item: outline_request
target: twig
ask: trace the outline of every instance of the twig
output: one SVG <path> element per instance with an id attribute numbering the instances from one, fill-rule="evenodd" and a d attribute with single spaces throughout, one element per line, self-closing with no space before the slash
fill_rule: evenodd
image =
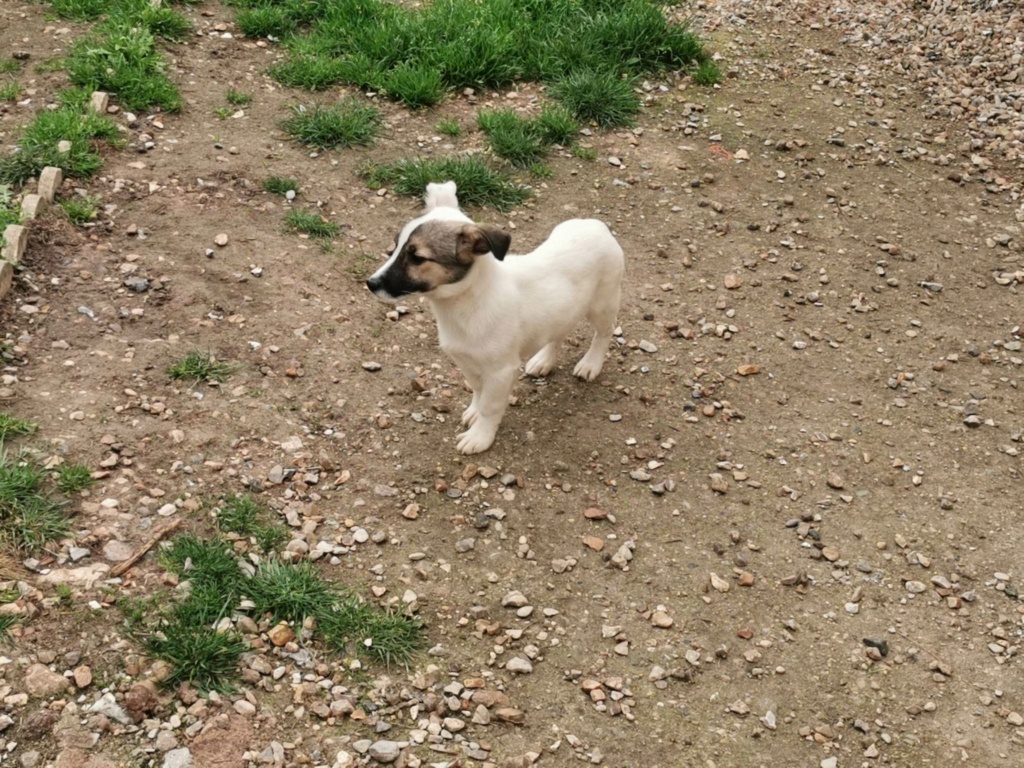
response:
<path id="1" fill-rule="evenodd" d="M 169 524 L 157 533 L 142 546 L 143 547 L 127 560 L 114 567 L 110 573 L 112 577 L 119 577 L 134 566 L 141 559 L 165 536 L 180 527 L 182 520 L 178 519 Z"/>

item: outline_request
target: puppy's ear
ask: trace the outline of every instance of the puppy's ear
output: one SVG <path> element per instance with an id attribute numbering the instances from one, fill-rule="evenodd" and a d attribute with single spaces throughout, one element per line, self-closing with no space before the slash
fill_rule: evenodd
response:
<path id="1" fill-rule="evenodd" d="M 484 224 L 470 224 L 465 226 L 460 230 L 457 241 L 457 252 L 460 259 L 468 263 L 478 256 L 491 253 L 501 262 L 509 250 L 512 236 L 496 226 Z"/>
<path id="2" fill-rule="evenodd" d="M 424 197 L 425 207 L 425 211 L 428 212 L 438 207 L 442 207 L 459 208 L 456 185 L 454 181 L 450 181 L 443 183 L 431 183 L 427 185 Z"/>

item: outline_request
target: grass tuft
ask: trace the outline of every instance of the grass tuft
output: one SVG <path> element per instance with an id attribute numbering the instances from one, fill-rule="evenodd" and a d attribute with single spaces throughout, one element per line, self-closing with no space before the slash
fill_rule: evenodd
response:
<path id="1" fill-rule="evenodd" d="M 284 195 L 291 191 L 297 195 L 299 191 L 298 181 L 290 178 L 273 176 L 263 180 L 262 185 L 264 190 L 273 194 Z"/>
<path id="2" fill-rule="evenodd" d="M 273 559 L 261 562 L 255 574 L 245 585 L 245 594 L 256 606 L 255 611 L 261 615 L 271 615 L 275 621 L 301 623 L 306 617 L 315 617 L 322 613 L 325 606 L 333 604 L 337 598 L 337 593 L 331 584 L 325 581 L 310 562 L 291 563 Z"/>
<path id="3" fill-rule="evenodd" d="M 633 89 L 633 80 L 622 77 L 616 70 L 585 70 L 570 74 L 556 82 L 550 90 L 551 95 L 558 100 L 581 121 L 595 123 L 602 127 L 632 126 L 640 109 L 640 103 Z"/>
<path id="4" fill-rule="evenodd" d="M 522 117 L 510 109 L 479 113 L 478 126 L 487 135 L 493 152 L 518 167 L 527 167 L 540 161 L 546 155 L 546 149 L 533 122 Z"/>
<path id="5" fill-rule="evenodd" d="M 162 682 L 165 686 L 172 687 L 187 683 L 202 692 L 230 693 L 234 688 L 230 681 L 237 673 L 238 664 L 242 655 L 247 649 L 245 642 L 233 631 L 218 633 L 205 626 L 193 624 L 189 616 L 175 616 L 146 641 L 145 646 L 151 657 L 170 663 L 172 673 Z"/>
<path id="6" fill-rule="evenodd" d="M 154 32 L 147 25 L 129 17 L 115 16 L 102 24 L 95 33 L 76 42 L 71 48 L 65 62 L 70 79 L 74 84 L 94 90 L 104 90 L 114 93 L 125 108 L 139 111 L 159 106 L 168 111 L 178 111 L 183 106 L 177 87 L 165 76 L 165 62 L 155 46 Z"/>
<path id="7" fill-rule="evenodd" d="M 198 351 L 191 351 L 183 359 L 171 365 L 168 369 L 168 374 L 172 379 L 181 380 L 193 380 L 199 382 L 223 382 L 234 369 L 232 365 L 217 361 L 212 354 Z"/>
<path id="8" fill-rule="evenodd" d="M 69 495 L 76 493 L 92 486 L 95 481 L 89 468 L 83 465 L 69 464 L 63 464 L 57 468 L 57 486 L 62 493 Z"/>
<path id="9" fill-rule="evenodd" d="M 542 140 L 548 144 L 556 144 L 564 146 L 571 146 L 575 141 L 581 127 L 572 113 L 562 106 L 546 106 L 535 120 L 536 128 Z"/>
<path id="10" fill-rule="evenodd" d="M 446 119 L 439 121 L 435 128 L 440 134 L 452 137 L 456 137 L 460 135 L 462 131 L 461 125 L 455 119 Z"/>
<path id="11" fill-rule="evenodd" d="M 21 419 L 19 419 L 8 413 L 4 412 L 0 412 L 0 446 L 9 438 L 15 438 L 34 434 L 37 428 L 37 424 Z"/>
<path id="12" fill-rule="evenodd" d="M 13 74 L 20 71 L 23 67 L 23 63 L 16 59 L 10 58 L 12 59 L 0 60 L 0 74 Z"/>
<path id="13" fill-rule="evenodd" d="M 272 27 L 290 31 L 283 43 L 290 57 L 271 69 L 271 75 L 286 85 L 318 90 L 340 82 L 383 92 L 415 109 L 438 102 L 446 90 L 468 87 L 496 89 L 517 81 L 537 81 L 550 84 L 585 75 L 593 79 L 605 73 L 628 80 L 648 74 L 697 66 L 707 56 L 699 39 L 683 25 L 667 21 L 660 2 L 653 0 L 439 0 L 414 7 L 385 0 L 328 0 L 306 3 L 295 0 L 234 0 L 246 9 L 238 17 L 266 32 Z M 597 121 L 603 125 L 625 124 L 623 118 L 635 113 L 640 104 L 633 96 L 631 111 Z M 578 120 L 595 120 L 566 102 Z M 592 101 L 582 100 L 581 105 L 594 113 Z"/>
<path id="14" fill-rule="evenodd" d="M 413 64 L 404 64 L 390 71 L 384 83 L 384 89 L 389 97 L 402 103 L 411 109 L 418 109 L 436 104 L 444 97 L 445 89 L 441 74 L 437 69 Z"/>
<path id="15" fill-rule="evenodd" d="M 278 546 L 287 538 L 287 534 L 279 525 L 262 523 L 263 519 L 270 515 L 263 504 L 252 495 L 244 495 L 224 499 L 216 511 L 217 526 L 223 532 L 254 538 L 262 551 L 268 553 Z"/>
<path id="16" fill-rule="evenodd" d="M 291 117 L 285 120 L 282 127 L 296 141 L 319 150 L 368 145 L 373 141 L 380 129 L 380 113 L 375 107 L 362 104 L 354 99 L 348 99 L 330 107 L 319 105 L 311 108 L 293 107 Z"/>
<path id="17" fill-rule="evenodd" d="M 44 489 L 45 471 L 27 461 L 20 461 L 0 452 L 0 540 L 14 549 L 24 552 L 37 550 L 47 543 L 66 534 L 69 526 L 63 503 L 52 498 Z"/>
<path id="18" fill-rule="evenodd" d="M 253 95 L 231 88 L 226 92 L 225 97 L 226 100 L 229 104 L 240 107 L 247 106 L 253 102 Z"/>
<path id="19" fill-rule="evenodd" d="M 16 101 L 21 91 L 21 87 L 19 83 L 15 81 L 11 81 L 11 82 L 0 84 L 0 102 L 11 102 Z"/>
<path id="20" fill-rule="evenodd" d="M 179 537 L 160 552 L 160 564 L 183 579 L 179 588 L 185 597 L 171 606 L 160 609 L 160 599 L 118 601 L 130 633 L 141 638 L 151 656 L 169 662 L 173 672 L 165 684 L 173 686 L 186 681 L 202 691 L 229 692 L 247 643 L 233 630 L 216 632 L 222 620 L 248 604 L 255 615 L 296 624 L 313 617 L 318 638 L 331 650 L 344 651 L 356 643 L 361 654 L 389 665 L 406 664 L 423 644 L 423 628 L 418 619 L 384 611 L 342 591 L 308 562 L 291 563 L 273 559 L 260 561 L 255 569 L 245 570 L 227 543 L 219 538 L 204 540 L 188 533 Z M 245 527 L 257 521 L 263 507 L 252 497 L 241 496 L 223 501 L 218 511 L 218 525 L 230 528 Z M 158 614 L 155 622 L 148 618 L 154 611 Z"/>
<path id="21" fill-rule="evenodd" d="M 325 219 L 319 214 L 312 210 L 301 210 L 296 208 L 288 212 L 286 219 L 286 225 L 289 230 L 306 234 L 313 238 L 320 239 L 330 239 L 336 237 L 340 232 L 340 227 L 336 224 Z"/>
<path id="22" fill-rule="evenodd" d="M 86 197 L 76 196 L 68 199 L 59 201 L 60 206 L 68 217 L 71 222 L 80 226 L 86 224 L 94 218 L 98 210 L 98 203 L 96 198 L 92 197 Z"/>
<path id="23" fill-rule="evenodd" d="M 13 192 L 9 185 L 0 185 L 0 233 L 10 224 L 19 224 L 22 216 L 20 208 L 16 203 Z M 0 423 L 1 425 L 5 414 L 0 413 Z M 2 435 L 0 435 L 0 442 L 2 442 Z"/>
<path id="24" fill-rule="evenodd" d="M 80 21 L 92 21 L 103 15 L 109 4 L 106 0 L 49 0 L 49 4 L 58 17 L 69 20 Z"/>
<path id="25" fill-rule="evenodd" d="M 702 60 L 695 69 L 693 73 L 694 81 L 698 84 L 704 86 L 710 86 L 719 83 L 722 78 L 720 69 L 715 61 L 709 57 Z"/>
<path id="26" fill-rule="evenodd" d="M 292 32 L 296 26 L 296 22 L 285 8 L 275 7 L 265 7 L 245 10 L 238 14 L 236 21 L 240 30 L 249 37 L 270 37 L 281 38 Z"/>
<path id="27" fill-rule="evenodd" d="M 22 134 L 16 151 L 0 160 L 0 184 L 21 184 L 35 176 L 46 166 L 60 167 L 66 177 L 90 177 L 102 166 L 102 160 L 95 148 L 96 141 L 104 140 L 112 143 L 118 139 L 118 130 L 109 118 L 75 108 L 64 107 L 56 110 L 40 112 Z M 60 141 L 70 141 L 71 149 L 66 152 L 57 151 Z"/>
<path id="28" fill-rule="evenodd" d="M 451 180 L 457 183 L 461 203 L 468 206 L 491 206 L 501 211 L 506 211 L 526 201 L 530 196 L 529 189 L 513 182 L 509 177 L 493 168 L 480 157 L 465 156 L 437 159 L 403 159 L 391 163 L 370 165 L 363 170 L 363 175 L 372 189 L 387 185 L 400 195 L 422 196 L 428 183 L 441 183 Z"/>
<path id="29" fill-rule="evenodd" d="M 360 653 L 390 666 L 408 664 L 416 650 L 422 647 L 422 626 L 418 619 L 399 614 L 380 611 L 354 597 L 349 597 L 329 610 L 319 612 L 317 627 L 328 645 L 339 648 L 355 643 Z"/>

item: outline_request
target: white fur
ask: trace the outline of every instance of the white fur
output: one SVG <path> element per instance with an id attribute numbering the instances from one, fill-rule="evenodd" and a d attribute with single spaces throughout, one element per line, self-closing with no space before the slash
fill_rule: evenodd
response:
<path id="1" fill-rule="evenodd" d="M 615 324 L 624 267 L 623 251 L 605 224 L 596 220 L 575 219 L 558 224 L 545 242 L 531 253 L 498 260 L 488 253 L 478 258 L 465 278 L 425 294 L 437 321 L 441 348 L 456 362 L 473 390 L 472 402 L 461 417 L 468 430 L 459 435 L 457 447 L 465 455 L 485 451 L 492 445 L 520 365 L 524 362 L 527 375 L 546 376 L 554 366 L 561 343 L 584 318 L 595 330 L 589 349 L 573 370 L 575 375 L 589 382 L 599 375 Z M 402 230 L 405 239 L 419 223 L 433 217 L 469 221 L 459 209 L 454 182 L 427 188 L 428 212 Z"/>

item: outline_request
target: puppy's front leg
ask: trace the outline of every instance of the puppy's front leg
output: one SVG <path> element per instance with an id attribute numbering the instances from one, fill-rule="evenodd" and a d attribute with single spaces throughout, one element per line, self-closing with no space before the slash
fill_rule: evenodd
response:
<path id="1" fill-rule="evenodd" d="M 497 370 L 484 374 L 481 389 L 476 393 L 477 417 L 470 429 L 458 436 L 457 449 L 464 454 L 475 454 L 486 450 L 492 445 L 499 425 L 507 408 L 509 395 L 518 371 L 518 360 Z"/>
<path id="2" fill-rule="evenodd" d="M 472 397 L 471 402 L 462 414 L 461 419 L 463 426 L 470 427 L 475 423 L 479 415 L 479 400 L 483 385 L 483 378 L 476 374 L 463 371 L 464 376 L 472 391 Z"/>

